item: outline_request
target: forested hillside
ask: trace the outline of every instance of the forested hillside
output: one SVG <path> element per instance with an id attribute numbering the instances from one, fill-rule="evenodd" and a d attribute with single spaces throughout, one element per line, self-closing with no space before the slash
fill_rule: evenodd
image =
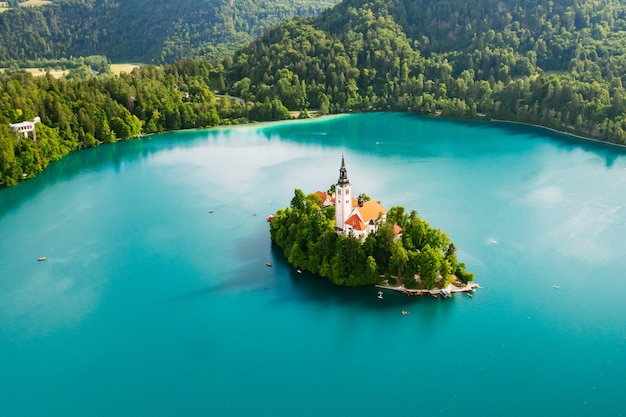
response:
<path id="1" fill-rule="evenodd" d="M 11 63 L 94 55 L 104 55 L 116 62 L 128 61 L 150 63 L 172 62 L 189 56 L 201 56 L 209 58 L 221 58 L 260 34 L 265 28 L 296 15 L 311 15 L 335 4 L 334 0 L 88 0 L 56 0 L 51 5 L 36 7 L 19 7 L 0 13 L 0 66 L 10 67 Z"/>
<path id="2" fill-rule="evenodd" d="M 435 2 L 423 0 L 347 0 L 317 17 L 293 20 L 273 28 L 234 56 L 230 73 L 231 81 L 238 86 L 235 92 L 251 100 L 278 98 L 290 108 L 306 107 L 327 109 L 331 112 L 374 109 L 410 111 L 456 117 L 485 117 L 523 121 L 622 144 L 626 143 L 623 84 L 626 79 L 626 6 L 615 0 L 500 1 L 484 0 L 452 0 Z"/>
<path id="3" fill-rule="evenodd" d="M 298 17 L 274 27 L 218 64 L 200 59 L 189 59 L 166 65 L 135 69 L 132 73 L 113 76 L 102 72 L 103 56 L 81 61 L 68 79 L 38 78 L 19 72 L 0 75 L 0 185 L 9 185 L 31 176 L 70 151 L 144 133 L 262 120 L 289 119 L 289 109 L 305 117 L 314 108 L 321 114 L 355 111 L 403 111 L 446 117 L 511 120 L 536 124 L 626 146 L 626 90 L 626 6 L 615 0 L 494 1 L 490 0 L 453 0 L 430 2 L 423 0 L 347 0 L 315 17 Z M 43 122 L 37 125 L 38 142 L 19 140 L 10 132 L 8 124 L 30 119 L 39 115 Z M 244 97 L 245 106 L 214 93 Z M 127 42 L 138 41 L 146 48 L 150 47 L 143 37 L 129 36 Z M 82 7 L 95 7 L 99 3 L 81 2 Z M 128 32 L 145 30 L 130 24 Z M 32 26 L 41 31 L 45 21 Z M 122 7 L 106 0 L 107 7 Z M 31 42 L 35 49 L 46 43 Z M 62 32 L 72 37 L 75 29 Z M 155 32 L 168 30 L 164 24 Z"/>
<path id="4" fill-rule="evenodd" d="M 156 133 L 161 131 L 205 127 L 261 120 L 279 120 L 291 117 L 286 108 L 277 100 L 245 106 L 227 97 L 218 97 L 212 91 L 223 86 L 222 72 L 205 60 L 186 60 L 170 65 L 137 67 L 131 74 L 123 73 L 119 76 L 103 76 L 86 79 L 57 79 L 49 75 L 34 78 L 30 73 L 20 72 L 9 75 L 0 75 L 0 186 L 12 185 L 39 172 L 52 162 L 75 150 L 138 136 L 143 133 Z M 26 120 L 33 120 L 38 115 L 42 121 L 36 125 L 37 139 L 18 137 L 10 131 L 10 123 Z"/>

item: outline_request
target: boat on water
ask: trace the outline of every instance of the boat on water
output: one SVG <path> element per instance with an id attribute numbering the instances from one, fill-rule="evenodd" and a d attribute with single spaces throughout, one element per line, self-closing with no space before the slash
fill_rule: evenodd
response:
<path id="1" fill-rule="evenodd" d="M 36 259 L 39 261 L 45 261 L 46 259 L 45 255 L 44 257 L 40 257 Z"/>
<path id="2" fill-rule="evenodd" d="M 409 315 L 410 313 L 410 312 L 403 310 L 402 311 L 402 315 Z"/>
<path id="3" fill-rule="evenodd" d="M 383 299 L 383 295 L 382 291 L 379 291 L 377 297 L 379 299 Z"/>
<path id="4" fill-rule="evenodd" d="M 301 275 L 302 271 L 301 269 L 297 269 L 297 273 L 300 273 Z"/>
<path id="5" fill-rule="evenodd" d="M 272 267 L 272 264 L 270 262 L 266 262 L 266 266 L 268 267 Z"/>
<path id="6" fill-rule="evenodd" d="M 273 218 L 274 220 L 274 215 L 270 215 L 267 217 L 267 221 L 270 222 L 272 222 Z"/>

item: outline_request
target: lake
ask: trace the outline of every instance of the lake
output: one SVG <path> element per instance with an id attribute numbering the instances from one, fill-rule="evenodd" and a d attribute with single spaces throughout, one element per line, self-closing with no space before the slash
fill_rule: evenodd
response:
<path id="1" fill-rule="evenodd" d="M 499 123 L 451 121 L 394 113 L 347 115 L 303 121 L 168 133 L 76 152 L 53 164 L 37 177 L 0 192 L 0 400 L 3 416 L 321 416 L 439 415 L 462 416 L 620 416 L 625 414 L 626 328 L 626 150 L 524 126 Z M 291 268 L 270 241 L 266 216 L 289 204 L 296 187 L 307 193 L 326 189 L 338 179 L 342 153 L 354 194 L 364 192 L 388 209 L 400 204 L 447 233 L 458 248 L 457 255 L 481 286 L 472 299 L 460 294 L 445 300 L 388 293 L 379 301 L 376 288 L 335 288 L 325 280 Z"/>

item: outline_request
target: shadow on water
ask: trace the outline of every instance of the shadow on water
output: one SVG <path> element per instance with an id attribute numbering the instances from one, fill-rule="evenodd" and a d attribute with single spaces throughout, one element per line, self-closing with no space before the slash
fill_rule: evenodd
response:
<path id="1" fill-rule="evenodd" d="M 428 121 L 432 123 L 440 123 L 446 126 L 455 125 L 472 129 L 479 128 L 482 130 L 499 130 L 504 132 L 506 137 L 515 136 L 524 136 L 531 140 L 538 139 L 547 139 L 560 145 L 564 145 L 563 149 L 571 151 L 581 150 L 586 151 L 591 151 L 602 156 L 607 167 L 611 167 L 617 159 L 626 155 L 626 148 L 620 145 L 581 137 L 562 132 L 558 132 L 544 127 L 511 122 L 484 120 L 471 120 L 439 118 L 408 113 L 403 113 L 401 117 L 416 121 Z"/>
<path id="2" fill-rule="evenodd" d="M 458 294 L 454 297 L 447 299 L 436 299 L 430 296 L 418 296 L 410 297 L 402 293 L 388 290 L 382 290 L 374 286 L 356 287 L 343 287 L 332 284 L 329 280 L 306 271 L 300 273 L 283 257 L 281 248 L 272 243 L 272 253 L 277 277 L 281 280 L 281 285 L 275 287 L 277 302 L 286 303 L 313 303 L 324 306 L 343 306 L 353 309 L 400 312 L 403 310 L 420 309 L 420 317 L 434 317 L 443 312 L 450 311 L 462 296 Z M 377 298 L 380 290 L 383 294 L 383 299 Z"/>
<path id="3" fill-rule="evenodd" d="M 289 303 L 295 301 L 337 306 L 345 306 L 365 310 L 388 311 L 398 312 L 418 307 L 422 310 L 427 310 L 433 316 L 441 312 L 450 310 L 455 302 L 455 298 L 447 299 L 436 299 L 429 296 L 411 297 L 401 293 L 387 290 L 381 290 L 375 286 L 359 287 L 341 287 L 333 285 L 329 280 L 307 272 L 300 273 L 290 270 L 288 276 L 291 286 L 288 291 L 283 291 L 279 296 L 279 302 Z M 380 290 L 383 294 L 383 299 L 377 298 Z"/>
<path id="4" fill-rule="evenodd" d="M 464 156 L 463 143 L 473 143 L 470 156 L 476 153 L 475 144 L 480 142 L 483 137 L 521 137 L 530 140 L 547 139 L 569 151 L 585 150 L 594 152 L 602 156 L 607 167 L 611 167 L 618 158 L 626 154 L 626 149 L 609 143 L 590 140 L 536 126 L 487 120 L 470 120 L 439 118 L 411 113 L 374 113 L 352 114 L 311 123 L 286 123 L 281 125 L 259 129 L 259 133 L 269 139 L 278 137 L 282 140 L 324 145 L 324 146 L 357 147 L 360 151 L 387 157 L 399 157 L 406 158 L 409 154 L 420 158 L 439 157 L 429 145 L 444 140 L 452 141 L 455 145 L 454 156 Z M 483 135 L 481 131 L 501 131 L 503 135 Z M 496 150 L 489 148 L 489 144 L 482 144 L 488 148 L 479 150 L 484 153 Z M 409 142 L 398 142 L 399 137 L 410 138 Z M 458 135 L 462 136 L 461 140 L 454 139 Z M 507 149 L 512 145 L 508 142 Z M 460 128 L 458 132 L 454 127 Z"/>
<path id="5" fill-rule="evenodd" d="M 480 129 L 505 131 L 506 136 L 526 136 L 529 140 L 540 139 L 548 139 L 556 144 L 561 145 L 562 149 L 567 150 L 571 152 L 580 150 L 588 152 L 590 151 L 601 156 L 605 162 L 606 167 L 611 167 L 618 158 L 626 156 L 626 148 L 620 145 L 582 137 L 562 132 L 558 132 L 544 127 L 510 122 L 471 120 L 439 119 L 440 122 L 472 128 L 480 127 Z"/>
<path id="6" fill-rule="evenodd" d="M 436 299 L 430 296 L 410 297 L 404 294 L 383 289 L 383 299 L 378 299 L 378 290 L 375 286 L 359 287 L 345 287 L 335 286 L 327 279 L 305 271 L 299 273 L 287 260 L 279 247 L 271 242 L 268 230 L 263 226 L 258 233 L 240 239 L 232 250 L 233 262 L 237 267 L 216 278 L 215 282 L 198 289 L 174 296 L 173 300 L 183 302 L 194 299 L 204 299 L 226 293 L 245 293 L 247 297 L 262 293 L 271 295 L 272 303 L 288 304 L 297 303 L 310 303 L 323 307 L 336 306 L 365 311 L 401 312 L 403 310 L 420 310 L 419 317 L 434 317 L 453 308 L 463 295 L 458 294 L 450 299 Z M 271 263 L 271 267 L 266 266 L 266 262 Z"/>

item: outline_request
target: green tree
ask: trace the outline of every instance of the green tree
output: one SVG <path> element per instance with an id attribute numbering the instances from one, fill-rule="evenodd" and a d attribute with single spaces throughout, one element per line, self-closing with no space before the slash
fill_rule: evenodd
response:
<path id="1" fill-rule="evenodd" d="M 131 137 L 131 129 L 129 125 L 121 118 L 116 116 L 116 117 L 111 118 L 110 123 L 111 128 L 117 138 L 124 139 Z"/>

